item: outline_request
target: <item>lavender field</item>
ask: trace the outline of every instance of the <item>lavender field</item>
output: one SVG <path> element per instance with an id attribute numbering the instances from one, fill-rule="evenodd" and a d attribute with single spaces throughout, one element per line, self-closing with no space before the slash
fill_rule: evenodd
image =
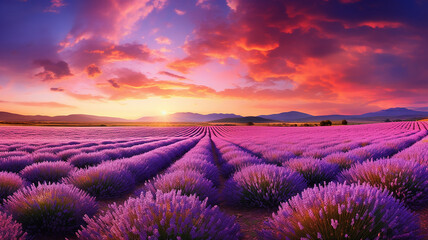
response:
<path id="1" fill-rule="evenodd" d="M 265 127 L 261 126 L 163 127 L 105 127 L 101 128 L 69 127 L 0 127 L 0 239 L 425 239 L 428 226 L 428 121 L 322 127 Z"/>

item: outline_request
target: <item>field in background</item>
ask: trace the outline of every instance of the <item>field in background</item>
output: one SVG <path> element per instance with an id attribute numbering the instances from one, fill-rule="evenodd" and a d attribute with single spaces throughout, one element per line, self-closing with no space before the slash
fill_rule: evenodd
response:
<path id="1" fill-rule="evenodd" d="M 195 194 L 202 199 L 208 198 L 208 204 L 216 205 L 227 214 L 237 216 L 236 221 L 240 225 L 243 239 L 255 239 L 264 222 L 276 211 L 280 201 L 269 199 L 234 199 L 228 185 L 233 178 L 247 167 L 262 165 L 268 167 L 286 168 L 302 175 L 303 187 L 290 194 L 287 198 L 315 185 L 336 180 L 337 175 L 354 165 L 385 158 L 398 158 L 424 166 L 428 164 L 427 154 L 428 150 L 428 123 L 420 121 L 325 127 L 267 127 L 256 124 L 250 127 L 244 126 L 191 126 L 191 124 L 143 124 L 139 127 L 132 125 L 125 127 L 85 127 L 101 125 L 81 125 L 77 128 L 56 126 L 47 127 L 31 126 L 0 126 L 0 171 L 12 172 L 27 182 L 36 184 L 45 181 L 71 184 L 95 198 L 99 209 L 95 214 L 100 214 L 102 210 L 109 210 L 108 204 L 115 202 L 121 204 L 130 197 L 137 197 L 142 192 L 170 191 L 172 189 L 186 189 L 188 194 Z M 304 165 L 313 160 L 313 166 L 328 166 L 327 173 L 321 172 L 314 178 L 318 171 L 324 171 L 322 167 L 314 173 L 304 172 L 299 164 Z M 428 229 L 426 213 L 428 205 L 423 204 L 417 208 L 423 229 Z M 194 188 L 184 186 L 176 183 L 183 181 L 183 171 L 196 172 L 194 179 L 184 184 L 196 184 Z M 60 167 L 50 164 L 51 170 L 40 170 L 29 172 L 37 165 L 48 163 L 65 163 Z M 49 233 L 50 236 L 73 237 L 79 228 L 65 233 Z M 24 230 L 39 237 L 43 236 L 43 232 L 35 232 L 26 222 L 22 222 Z M 103 181 L 109 177 L 118 181 L 117 186 L 102 187 Z M 81 184 L 82 178 L 99 185 L 97 192 L 87 184 Z M 3 198 L 19 193 L 26 186 L 23 184 Z M 5 211 L 20 222 L 20 215 L 12 210 Z M 55 177 L 50 175 L 56 168 L 67 169 Z M 94 180 L 98 175 L 93 172 L 106 172 L 106 178 Z M 206 189 L 199 189 L 201 183 Z"/>

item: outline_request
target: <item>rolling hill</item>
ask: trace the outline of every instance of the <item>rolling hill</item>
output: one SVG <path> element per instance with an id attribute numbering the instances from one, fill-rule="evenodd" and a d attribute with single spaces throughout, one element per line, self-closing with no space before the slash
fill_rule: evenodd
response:
<path id="1" fill-rule="evenodd" d="M 268 119 L 260 117 L 252 116 L 248 116 L 246 117 L 228 118 L 224 118 L 216 120 L 211 121 L 209 122 L 218 123 L 246 123 L 250 122 L 255 123 L 266 123 L 279 122 L 276 120 Z"/>

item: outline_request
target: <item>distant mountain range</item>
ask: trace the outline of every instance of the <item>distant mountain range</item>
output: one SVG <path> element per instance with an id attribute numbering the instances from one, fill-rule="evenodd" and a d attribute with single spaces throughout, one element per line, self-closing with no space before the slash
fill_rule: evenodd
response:
<path id="1" fill-rule="evenodd" d="M 383 121 L 388 118 L 392 120 L 400 119 L 401 120 L 411 120 L 423 118 L 428 118 L 428 112 L 412 110 L 405 108 L 391 108 L 384 110 L 357 115 L 327 115 L 317 116 L 295 111 L 285 112 L 276 114 L 255 116 L 243 116 L 232 114 L 215 113 L 206 115 L 188 112 L 184 112 L 161 116 L 143 117 L 135 120 L 131 120 L 120 118 L 90 115 L 78 114 L 59 116 L 25 115 L 16 114 L 5 112 L 0 112 L 0 122 L 78 122 L 82 123 L 97 122 L 211 122 L 234 123 L 253 122 L 258 123 L 281 122 L 317 122 L 323 120 L 343 120 L 341 119 L 360 121 Z"/>
<path id="2" fill-rule="evenodd" d="M 276 120 L 253 116 L 248 116 L 246 117 L 227 118 L 224 118 L 216 120 L 211 121 L 211 122 L 216 123 L 246 123 L 250 122 L 257 123 L 266 123 L 277 122 L 281 122 Z"/>
<path id="3" fill-rule="evenodd" d="M 206 122 L 227 118 L 238 118 L 243 116 L 232 114 L 214 113 L 205 115 L 196 113 L 186 112 L 178 112 L 180 113 L 176 113 L 163 116 L 145 117 L 140 118 L 135 121 L 140 122 Z"/>
<path id="4" fill-rule="evenodd" d="M 259 117 L 275 120 L 280 121 L 284 121 L 284 122 L 288 121 L 292 121 L 304 118 L 308 118 L 313 117 L 312 115 L 300 112 L 294 111 L 288 111 L 290 112 L 285 112 L 276 114 L 266 115 L 260 115 Z"/>
<path id="5" fill-rule="evenodd" d="M 0 112 L 0 121 L 3 122 L 133 122 L 126 119 L 110 117 L 90 115 L 80 114 L 76 114 L 59 116 L 55 116 L 51 117 L 52 116 L 34 115 L 24 115 L 16 114 L 5 112 Z"/>

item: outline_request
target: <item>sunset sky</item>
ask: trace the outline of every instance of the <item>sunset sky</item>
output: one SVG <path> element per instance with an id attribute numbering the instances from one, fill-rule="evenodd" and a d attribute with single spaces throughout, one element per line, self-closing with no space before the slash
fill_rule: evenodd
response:
<path id="1" fill-rule="evenodd" d="M 428 106 L 428 1 L 421 0 L 199 0 L 6 0 L 0 2 L 0 111 L 27 114 L 58 115 L 78 113 L 120 117 L 134 119 L 138 117 L 178 112 L 214 113 L 218 112 L 248 115 L 268 114 L 294 110 L 314 114 L 357 114 L 393 107 L 409 107 L 415 109 Z"/>

